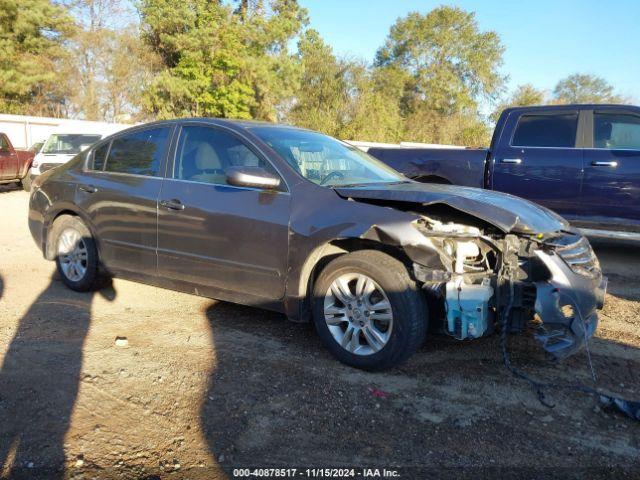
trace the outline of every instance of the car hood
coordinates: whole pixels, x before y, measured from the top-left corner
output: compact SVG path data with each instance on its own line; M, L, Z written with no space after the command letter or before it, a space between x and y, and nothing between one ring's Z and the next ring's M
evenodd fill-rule
M425 206L443 204L476 217L493 225L506 233L512 232L525 233L549 233L569 229L569 224L562 217L545 208L523 199L508 194L475 188L435 184L426 184L415 182L404 182L393 184L333 187L337 194L344 198L350 198L354 200L362 200L417 203Z

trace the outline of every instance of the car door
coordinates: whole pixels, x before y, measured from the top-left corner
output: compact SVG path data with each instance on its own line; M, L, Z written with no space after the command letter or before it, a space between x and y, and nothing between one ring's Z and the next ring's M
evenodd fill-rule
M569 217L576 215L580 210L580 195L583 161L582 138L577 134L580 115L578 110L537 110L523 112L516 110L509 115L503 131L512 133L498 142L497 150L493 154L492 188L531 200Z
M182 126L172 157L174 161L163 184L158 211L158 272L161 277L190 284L196 292L207 292L222 299L235 300L242 298L244 303L256 303L254 299L274 300L282 298L284 293L287 263L290 196L287 190L271 191L227 185L225 169L232 166L260 166L277 174L269 161L250 144L228 129L203 124L189 123Z
M86 168L77 187L75 202L88 215L99 243L101 260L111 270L144 277L156 274L157 222L157 205L164 173L166 157L173 129L172 124L141 128L116 136L112 140L100 143L90 151Z
M588 214L584 219L584 225L615 230L631 230L640 231L640 112L621 108L619 109L594 109L589 121L592 147L585 152L585 172L582 193L582 201Z
M7 138L4 134L0 134L0 180L12 180L17 178L18 174L18 156L12 148Z

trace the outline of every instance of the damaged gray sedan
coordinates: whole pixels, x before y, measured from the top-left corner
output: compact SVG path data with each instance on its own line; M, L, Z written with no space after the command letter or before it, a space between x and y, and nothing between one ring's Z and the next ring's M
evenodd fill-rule
M511 332L532 328L543 349L560 359L580 349L595 331L606 285L590 243L557 214L527 201L505 194L462 187L416 183L366 154L342 142L312 131L264 123L205 119L163 121L135 127L98 142L65 165L45 173L34 184L30 200L29 224L33 237L47 259L55 261L63 281L74 290L85 291L98 287L100 275L112 275L213 298L284 312L292 321L313 321L323 343L341 362L369 370L388 368L407 359L421 346L429 333L444 333L464 342L490 335L498 328Z

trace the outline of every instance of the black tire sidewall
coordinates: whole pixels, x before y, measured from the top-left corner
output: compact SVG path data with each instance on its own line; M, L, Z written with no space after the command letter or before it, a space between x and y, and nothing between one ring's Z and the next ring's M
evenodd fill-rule
M94 290L97 283L99 271L98 268L98 255L94 239L90 231L80 218L68 215L64 215L55 220L51 232L51 237L53 241L51 245L55 253L55 259L57 270L59 274L66 286L73 290L82 292ZM67 278L62 269L61 263L57 254L59 238L61 233L70 228L76 230L81 236L87 249L87 270L82 280L74 281Z
M347 365L366 370L381 370L401 363L414 353L424 341L428 320L426 302L422 294L410 278L404 265L392 257L377 251L362 251L355 254L346 254L329 263L318 277L314 285L312 302L313 308L313 317L316 330L323 343L335 357ZM331 284L336 278L347 273L358 273L368 276L382 288L390 301L393 317L393 327L390 339L380 351L366 356L353 354L341 347L330 332L324 318L324 301L325 295Z

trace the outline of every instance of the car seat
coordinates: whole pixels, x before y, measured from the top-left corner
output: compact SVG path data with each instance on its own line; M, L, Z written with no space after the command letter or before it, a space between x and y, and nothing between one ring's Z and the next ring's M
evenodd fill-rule
M207 142L202 142L197 148L195 155L195 166L197 173L189 178L190 180L208 183L221 184L226 184L226 177L223 166L217 153L213 147Z

